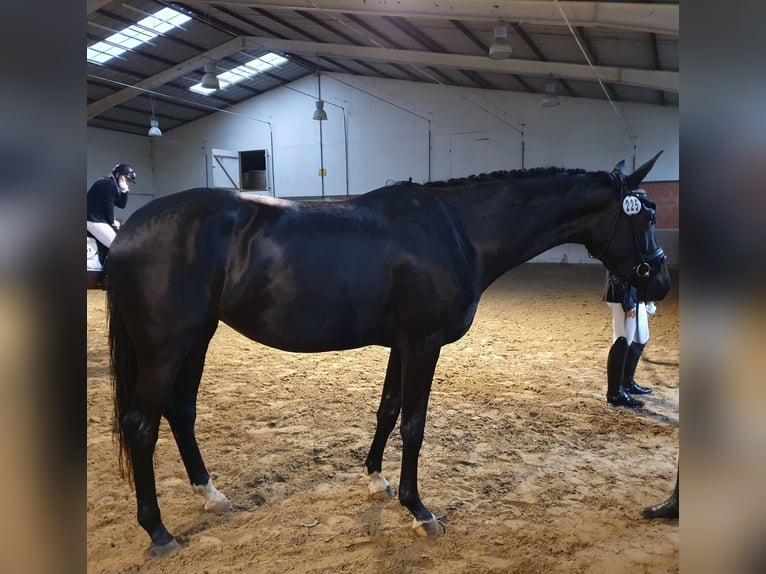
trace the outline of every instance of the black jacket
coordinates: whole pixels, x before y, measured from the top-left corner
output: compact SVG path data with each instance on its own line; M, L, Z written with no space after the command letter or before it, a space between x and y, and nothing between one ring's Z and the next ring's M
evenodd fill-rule
M117 182L113 176L109 176L100 179L95 182L87 192L87 221L106 223L110 225L114 225L114 207L122 208L126 207L128 194L122 192Z
M637 307L638 300L636 289L625 282L619 281L609 272L607 272L605 290L603 300L607 302L616 303L621 303L624 312L627 312Z

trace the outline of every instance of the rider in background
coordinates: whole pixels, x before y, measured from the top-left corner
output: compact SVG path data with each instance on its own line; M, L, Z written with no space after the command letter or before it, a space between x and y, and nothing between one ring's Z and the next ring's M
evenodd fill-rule
M640 357L649 338L648 315L657 312L653 302L638 301L636 289L624 281L619 280L607 270L605 294L603 298L612 311L613 319L613 343L610 349L607 362L607 375L608 381L607 400L610 404L635 408L642 407L644 403L630 395L652 393L651 389L637 384L634 380L635 371Z
M87 193L87 231L101 244L108 250L115 237L117 228L115 224L114 207L126 208L130 184L135 183L136 174L133 168L126 164L118 164L111 171L110 175L99 179L91 186Z

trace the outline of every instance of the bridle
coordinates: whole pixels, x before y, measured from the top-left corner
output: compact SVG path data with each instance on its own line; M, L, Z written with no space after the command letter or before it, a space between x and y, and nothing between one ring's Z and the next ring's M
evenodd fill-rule
M600 250L598 255L588 254L590 258L600 259L610 246L621 217L624 215L631 218L631 223L633 231L634 245L634 249L639 256L641 263L633 267L632 271L638 278L645 279L651 274L653 268L660 266L666 257L663 248L658 246L656 250L650 254L646 254L642 252L639 246L641 242L639 236L641 232L637 228L635 221L632 215L628 215L622 208L619 208L610 232L604 245ZM626 184L624 174L615 169L608 175L613 182L620 184L620 199L621 203L628 197L635 197L641 204L642 208L647 207L643 198L638 194L631 191ZM624 281L629 278L619 278Z

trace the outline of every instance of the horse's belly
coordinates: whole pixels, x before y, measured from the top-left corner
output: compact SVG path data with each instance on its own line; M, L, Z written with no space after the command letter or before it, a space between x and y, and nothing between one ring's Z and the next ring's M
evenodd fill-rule
M350 301L337 302L308 301L303 304L296 302L284 307L265 307L247 306L226 314L220 319L244 335L265 345L291 352L319 352L357 348L369 345L389 345L390 341L381 305L364 305Z

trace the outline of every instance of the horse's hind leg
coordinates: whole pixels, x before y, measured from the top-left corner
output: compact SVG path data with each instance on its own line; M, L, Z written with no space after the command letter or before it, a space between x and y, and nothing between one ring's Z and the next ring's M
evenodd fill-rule
M205 510L218 513L228 510L232 507L226 497L215 488L204 464L195 435L196 407L197 394L203 371L205 357L209 343L217 327L217 320L213 320L205 329L197 343L184 360L176 377L171 396L165 407L164 415L172 431L193 490L205 498Z
M151 545L147 553L156 556L166 554L178 548L178 544L167 530L162 522L157 499L153 461L154 450L157 441L161 412L182 357L182 353L175 353L176 360L171 359L172 354L166 347L162 357L157 354L149 361L145 356L139 360L136 387L130 407L120 423L130 457L136 494L138 522L151 537Z
M382 392L381 401L377 413L377 423L374 437L365 465L371 480L368 490L370 498L377 500L390 500L394 495L393 489L382 474L382 461L385 445L397 421L401 408L401 356L398 350L392 349L390 354Z

